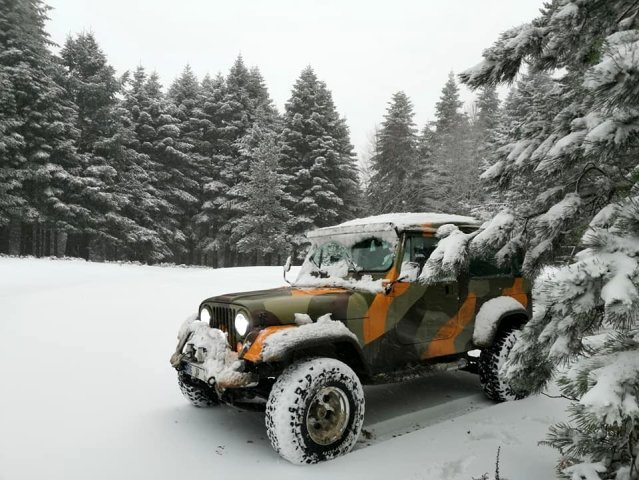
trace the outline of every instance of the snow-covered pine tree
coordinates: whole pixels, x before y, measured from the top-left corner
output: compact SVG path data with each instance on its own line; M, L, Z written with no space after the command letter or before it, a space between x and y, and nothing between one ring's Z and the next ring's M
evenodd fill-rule
M279 135L274 131L255 123L239 143L241 156L250 161L250 168L243 174L241 182L232 188L234 198L233 207L238 213L231 221L229 239L236 247L238 252L248 257L248 263L260 265L280 262L288 250L288 241L287 226L290 219L290 214L284 205L285 196L284 187L284 176L280 173L279 162L280 152Z
M268 92L264 79L258 67L254 66L250 68L248 75L248 83L246 87L252 106L249 111L251 122L251 129L257 122L266 123L275 128L280 120L279 115Z
M433 160L429 163L432 167L427 169L424 193L429 196L430 210L453 212L467 212L475 200L477 189L476 173L478 169L476 160L472 155L472 136L468 117L461 110L463 103L460 99L459 88L451 71L442 91L441 96L435 107L435 116L433 140ZM444 195L439 198L432 198L433 185L443 186Z
M220 266L235 264L242 261L235 246L229 239L231 227L243 213L235 209L235 204L242 200L234 195L238 190L233 187L242 182L252 167L252 159L242 154L242 139L256 123L271 129L279 125L278 114L270 97L259 69L255 67L248 69L239 55L225 79L219 76L214 79L206 79L202 86L202 99L204 120L206 124L204 136L205 155L211 162L211 174L204 183L204 203L196 218L200 238L199 243L208 260Z
M368 206L368 210L375 214L379 213L416 211L420 210L419 198L418 193L421 189L421 177L417 130L414 121L413 103L404 92L400 91L393 95L388 105L384 119L377 136L375 154L370 158L372 173L366 194Z
M44 29L48 7L40 0L3 1L0 10L0 81L2 88L0 107L0 214L0 248L11 253L43 255L60 254L64 245L64 232L69 230L83 210L67 194L79 181L80 159L75 150L77 107L67 98L60 84L61 72L59 65L48 49L49 39Z
M147 76L143 67L138 66L131 77L123 80L124 88L122 92L123 98L118 104L114 112L118 120L118 132L109 143L115 157L118 172L117 191L126 201L122 207L123 222L119 224L120 232L118 236L121 240L125 258L149 263L172 259L173 255L167 243L172 234L166 228L164 219L169 215L169 206L163 198L157 179L160 166L149 153L155 134L152 118L148 112L152 104L152 96L147 90Z
M68 235L67 255L107 259L134 258L138 260L158 257L152 252L143 253L140 249L160 247L160 243L149 226L143 229L138 225L141 213L140 207L153 198L144 192L145 172L139 163L142 158L133 148L134 141L131 121L126 110L121 108L117 95L121 93L121 81L116 78L114 70L109 64L92 33L82 33L74 37L69 37L61 51L61 59L66 71L65 84L67 93L78 107L77 128L80 133L77 144L83 161L80 183L69 194L83 207L84 215L76 220L74 231Z
M188 195L179 198L175 198L173 203L179 203L182 213L177 219L180 230L184 233L186 242L185 249L179 261L187 263L193 263L199 260L199 252L196 252L196 246L199 242L194 227L194 218L198 213L203 202L202 187L203 181L202 177L210 166L210 160L205 156L201 154L202 150L203 132L206 122L201 106L201 84L188 64L180 75L170 86L167 97L173 104L172 117L178 120L180 135L175 141L175 149L181 154L180 183L180 189Z
M198 201L193 192L197 192L198 182L193 180L193 163L189 143L181 141L180 121L177 117L179 113L175 104L167 99L162 90L158 75L154 72L147 76L142 68L138 67L124 96L124 105L132 122L131 126L135 133L135 150L144 156L139 158L148 174L148 183L144 186L150 192L154 192L155 196L148 208L152 215L153 230L157 232L159 240L167 247L158 248L157 253L167 260L178 262L188 260L189 250L189 239L187 235L190 217ZM171 252L168 258L165 248Z
M286 192L293 199L290 207L293 217L291 225L293 236L293 243L298 247L304 242L302 234L309 229L330 225L351 217L357 205L353 205L358 196L357 173L347 126L336 110L331 93L323 82L318 79L313 69L309 66L303 70L293 88L290 100L286 103L282 139L282 167L288 176ZM302 252L298 248L297 255Z
M228 192L233 182L231 168L233 156L233 139L226 130L226 124L228 113L225 107L226 103L226 88L224 76L219 74L213 78L207 74L201 82L200 97L202 116L202 138L200 154L205 158L208 164L201 173L202 195L203 201L198 213L194 218L194 226L198 240L197 249L202 255L202 263L223 267L227 265L228 244L225 235L220 235L220 231L224 224L222 216L222 207L228 200Z
M243 182L253 167L252 158L242 153L246 149L242 141L255 124L259 124L266 129L275 128L278 115L264 82L262 75L257 67L247 68L240 54L230 70L226 80L226 101L227 113L224 123L227 127L228 157L229 161L225 167L224 176L225 183L231 188L226 190L226 201L221 204L221 217L224 223L219 233L222 241L227 243L224 247L228 250L233 264L244 264L248 259L244 258L244 253L236 248L234 242L230 241L231 225L235 224L245 214L236 208L237 204L242 202L242 198L237 196L238 191L235 187Z
M544 100L537 90L532 103L537 122L525 121L520 127L525 133L498 167L490 167L491 177L498 182L504 179L522 198L536 193L536 202L522 202L514 208L519 224L512 233L517 242L528 247L525 266L529 272L552 255L552 247L568 243L582 231L581 250L571 265L544 271L537 280L534 292L535 312L515 347L506 368L514 387L534 391L542 390L560 364L576 360L559 381L563 395L573 399L571 423L554 426L547 441L564 454L558 468L564 476L574 478L632 480L639 478L639 387L637 383L639 319L639 247L639 193L637 159L639 147L639 5L636 1L580 2L557 0L549 2L535 21L505 32L492 47L486 49L482 63L462 74L462 80L474 87L513 80L523 64L528 64L531 75L544 71L555 75L553 88ZM610 333L602 345L583 338L602 329ZM524 177L528 170L528 181L512 182L516 177Z
M21 209L25 206L26 200L20 191L20 170L11 165L9 161L10 156L20 145L19 137L12 137L12 131L18 122L13 85L3 63L0 63L0 155L1 160L0 165L0 252L7 253L20 253L11 250L10 234L11 230L9 226L12 221L17 226ZM4 60L0 53L0 62Z
M498 130L501 119L500 102L495 85L490 85L482 88L480 90L475 103L475 114L472 120L473 143L472 148L472 155L475 156L475 163L480 169L485 170L489 163L489 159L491 152L495 150L497 145Z

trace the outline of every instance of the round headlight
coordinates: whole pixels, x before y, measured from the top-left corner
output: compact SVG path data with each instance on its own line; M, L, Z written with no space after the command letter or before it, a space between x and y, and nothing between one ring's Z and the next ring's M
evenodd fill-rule
M200 310L200 314L199 316L201 321L208 323L210 322L211 316L210 311L208 310L209 309L205 307Z
M240 336L244 336L246 333L249 325L249 321L247 317L242 313L241 312L236 315L235 320L235 328L237 332Z

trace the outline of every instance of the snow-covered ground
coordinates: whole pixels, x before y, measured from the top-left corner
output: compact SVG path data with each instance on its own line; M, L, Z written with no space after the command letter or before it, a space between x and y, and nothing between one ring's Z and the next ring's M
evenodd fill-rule
M565 402L541 396L496 406L483 398L475 375L462 372L443 374L403 384L366 387L366 430L354 452L332 462L306 467L294 466L276 456L266 437L262 414L237 411L229 407L198 409L190 406L179 392L169 358L173 350L178 326L203 298L214 294L282 285L281 268L266 267L220 269L151 267L66 261L0 258L0 480L144 479L217 478L339 479L365 475L367 479L468 480L494 470L495 453L501 445L501 475L512 480L554 479L555 450L537 446L550 424L564 418Z

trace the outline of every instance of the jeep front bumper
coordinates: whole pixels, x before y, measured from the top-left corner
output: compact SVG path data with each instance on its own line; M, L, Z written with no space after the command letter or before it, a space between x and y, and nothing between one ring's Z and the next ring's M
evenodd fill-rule
M180 329L178 336L178 345L170 360L171 364L176 370L181 371L190 376L215 387L220 392L232 388L245 388L257 385L258 379L255 373L244 371L245 363L238 359L238 354L232 350L228 344L226 334L218 329L209 327L208 323L198 321L195 315L187 319Z

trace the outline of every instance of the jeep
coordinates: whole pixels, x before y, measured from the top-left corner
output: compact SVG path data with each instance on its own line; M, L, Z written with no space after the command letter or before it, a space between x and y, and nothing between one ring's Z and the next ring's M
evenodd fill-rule
M307 233L310 246L296 281L286 287L222 295L206 299L180 329L176 351L171 358L182 394L195 406L202 407L225 403L248 409L263 409L268 436L276 452L294 464L311 463L331 459L351 451L363 426L365 402L362 385L408 379L434 371L464 369L478 371L480 384L488 397L498 402L522 397L524 393L513 391L499 372L520 330L531 314L530 282L522 277L515 260L505 269L483 259L471 258L454 278L433 282L424 281L421 271L438 244L437 230L445 224L469 235L480 230L480 223L468 216L425 214L393 214L359 219ZM284 269L284 280L290 267L290 257ZM478 358L468 354L480 350Z

